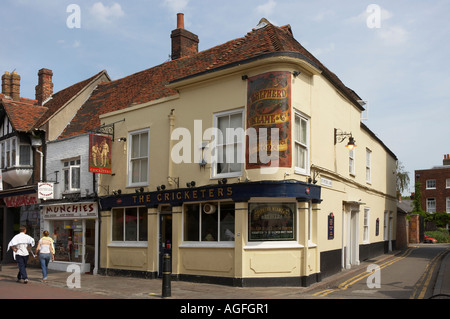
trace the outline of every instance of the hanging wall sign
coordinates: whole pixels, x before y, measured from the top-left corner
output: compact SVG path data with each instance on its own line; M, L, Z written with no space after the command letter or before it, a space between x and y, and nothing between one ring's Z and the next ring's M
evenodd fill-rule
M291 167L291 72L269 72L252 77L248 79L247 116L247 138L246 161L246 168L251 169L265 167Z
M333 213L330 213L328 216L328 238L329 240L334 239L334 217Z
M38 184L38 198L41 199L46 200L55 198L54 197L54 183L45 182L41 182L39 183Z
M93 134L90 134L89 141L89 172L105 174L111 174L111 155L112 139L106 136Z

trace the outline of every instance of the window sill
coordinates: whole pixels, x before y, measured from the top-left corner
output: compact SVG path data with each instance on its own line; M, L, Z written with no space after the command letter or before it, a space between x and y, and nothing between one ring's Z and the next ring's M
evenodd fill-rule
M133 242L129 241L131 242L112 242L108 244L108 247L148 247L148 243L147 241L143 242Z
M180 245L179 248L234 248L235 246L235 242L233 241L230 241L226 242L185 242Z
M261 242L248 242L246 246L242 247L247 250L255 249L283 249L300 248L304 248L304 246L295 241L286 241L270 242L265 241Z

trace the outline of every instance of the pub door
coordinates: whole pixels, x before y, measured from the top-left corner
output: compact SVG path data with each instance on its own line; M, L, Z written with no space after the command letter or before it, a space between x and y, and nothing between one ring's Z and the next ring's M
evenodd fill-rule
M172 216L171 207L162 207L160 214L159 237L159 267L158 276L162 278L163 264L163 257L167 252L171 257L172 251Z

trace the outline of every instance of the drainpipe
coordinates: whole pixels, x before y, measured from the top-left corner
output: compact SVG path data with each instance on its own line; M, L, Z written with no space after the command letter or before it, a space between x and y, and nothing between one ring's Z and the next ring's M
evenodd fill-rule
M37 134L37 130L31 132L32 134L31 143L36 152L40 154L40 182L43 182L43 170L44 160L44 156L43 152L39 151L38 148L39 147L43 145L41 137Z
M173 146L173 142L171 138L174 128L175 115L174 114L175 109L172 109L168 117L169 117L169 147L168 170L168 177L172 177L172 166L171 151ZM173 185L173 180L170 178L168 178L168 183L169 185Z
M36 148L35 147L36 152L40 154L40 182L43 182L43 166L44 158L44 154Z

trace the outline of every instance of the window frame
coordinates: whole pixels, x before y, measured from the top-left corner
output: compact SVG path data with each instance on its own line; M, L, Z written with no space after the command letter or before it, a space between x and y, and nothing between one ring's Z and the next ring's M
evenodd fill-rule
M0 141L0 169L25 168L33 168L33 153L31 145L27 143L22 142L20 137L14 136ZM21 164L21 160L22 162L25 157L22 155L25 154L21 152L21 147L25 147L29 150L27 158L29 162L28 164Z
M370 243L370 208L365 206L363 214L363 243L368 244L366 243Z
M436 211L436 198L432 197L428 198L426 198L426 212L433 213L437 212Z
M309 175L310 147L310 119L299 111L294 109L294 136L293 141L294 139L294 172L298 174ZM305 139L306 144L301 141L297 141L297 118L300 118L300 132L301 130L301 124L303 120L306 124L305 133L306 134ZM304 160L305 162L305 166L304 168L297 166L298 160L297 146L305 150Z
M430 180L426 180L426 189L436 189L436 179L428 179ZM430 181L430 185L429 183Z
M180 247L230 247L230 248L235 246L235 240L221 240L220 234L221 226L221 214L222 212L221 205L226 204L234 204L234 226L235 228L236 214L236 207L235 202L227 200L222 201L202 202L191 202L183 204L182 217L182 242ZM219 239L212 241L202 240L202 226L203 205L212 203L217 205L217 232ZM198 240L185 240L186 232L186 205L199 205L198 218L198 236L199 236ZM234 227L234 234L236 237L235 229Z
M356 154L355 149L351 149L353 150L348 150L349 154L348 156L349 160L349 175L356 176L355 169L355 152Z
M137 130L128 133L128 150L127 163L128 167L127 172L128 172L127 181L127 187L148 186L149 184L150 168L149 170L150 164L150 131L149 127L144 129ZM147 148L147 152L146 156L141 157L137 158L132 158L133 149L132 148L133 137L139 135L145 134L147 132L148 139ZM132 161L138 160L140 161L146 158L147 160L147 173L145 179L145 181L133 182L133 168Z
M225 178L238 177L242 176L244 168L245 156L245 150L244 148L246 135L245 134L245 108L238 108L240 109L231 110L217 113L213 114L213 122L214 130L215 134L221 134L225 142L220 145L218 143L218 136L214 136L213 147L214 151L212 155L211 178ZM224 147L225 150L227 146L236 145L237 145L238 154L239 156L239 148L241 153L241 157L236 159L239 161L240 159L240 167L239 171L228 172L224 173L218 173L218 151L219 147ZM219 118L226 117L230 118L232 116L232 115L241 114L241 127L243 135L236 143L233 139L233 144L226 140L227 135L226 132L221 132L218 126ZM233 138L236 136L233 134ZM236 154L233 154L235 158Z
M366 148L366 183L370 184L372 183L371 176L371 166L372 156L372 152L370 149Z
M148 234L149 230L148 223L148 209L144 206L128 206L126 207L116 207L111 209L111 229L110 242L107 246L116 246L125 247L129 246L138 247L148 247ZM136 220L139 220L139 214L141 213L147 217L145 226L146 226L147 240L139 240L139 236L140 230L139 222L137 222L136 229L136 240L126 240L126 222L123 223L123 229L122 240L114 240L114 210L122 210L122 214L124 221L125 219L127 209L135 209L138 215ZM142 210L142 212L139 211Z
M63 175L63 193L76 193L81 191L81 158L77 157L79 158L66 159L62 160L62 164L63 168L62 167ZM78 168L78 177L79 187L73 187L73 171ZM66 185L66 171L68 174L68 181L67 185ZM65 166L66 162L69 165ZM72 164L71 162L76 162ZM68 184L67 189L66 187Z

